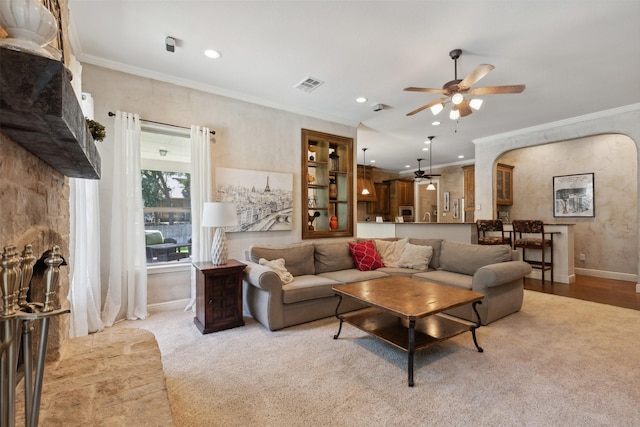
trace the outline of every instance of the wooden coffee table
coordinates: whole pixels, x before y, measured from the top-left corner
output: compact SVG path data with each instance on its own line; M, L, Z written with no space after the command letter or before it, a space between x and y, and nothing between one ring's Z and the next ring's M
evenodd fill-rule
M436 284L403 276L388 277L341 285L337 285L332 288L340 298L336 310L336 316L340 321L339 328L334 340L339 337L344 321L403 350L408 351L408 386L413 387L414 353L439 342L468 331L472 333L473 341L478 351L483 352L482 348L478 345L475 330L481 326L480 317L476 307L485 296L479 293ZM459 320L439 314L443 311L472 302L473 309L478 319L476 323ZM338 311L343 297L353 298L370 307L364 309L339 315Z

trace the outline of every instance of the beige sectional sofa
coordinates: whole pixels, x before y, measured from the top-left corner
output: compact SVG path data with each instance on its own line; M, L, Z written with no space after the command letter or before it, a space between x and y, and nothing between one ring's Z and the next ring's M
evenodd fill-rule
M520 310L523 298L523 277L531 272L529 264L519 260L519 254L506 245L486 246L465 244L436 239L371 239L380 246L386 241L406 248L412 245L431 246L432 254L427 269L408 268L397 265L399 249L394 260L388 242L384 244L389 266L367 271L357 270L349 249L349 243L357 240L303 242L280 246L253 246L248 249L244 281L245 303L250 315L270 330L276 330L334 315L338 300L331 288L335 285L395 275L404 275L449 286L477 291L485 295L483 302L477 308L484 325ZM468 320L475 321L475 316L469 304L446 313ZM363 307L356 302L345 298L340 307L340 312L351 311ZM283 258L286 271L281 270Z

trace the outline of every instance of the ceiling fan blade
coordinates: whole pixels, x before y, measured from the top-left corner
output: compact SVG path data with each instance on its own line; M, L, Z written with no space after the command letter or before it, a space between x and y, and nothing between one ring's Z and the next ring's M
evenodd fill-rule
M440 98L417 109L407 114L407 116L410 116L422 111L446 100L446 98Z
M457 106L458 111L459 110L461 118L469 115L473 112L471 108L467 99L463 97L463 101L459 104Z
M502 86L482 87L473 89L468 92L471 95L482 95L501 94L520 93L524 91L526 86L524 85L505 85L507 86Z
M428 174L423 176L425 177L423 178L430 179L434 177L439 177L442 175L440 174Z
M459 83L459 87L470 88L474 84L485 76L496 67L492 65L488 64L481 64L475 68L472 72Z
M403 90L406 91L422 92L435 93L443 94L446 92L442 89L429 88L409 87L408 87Z

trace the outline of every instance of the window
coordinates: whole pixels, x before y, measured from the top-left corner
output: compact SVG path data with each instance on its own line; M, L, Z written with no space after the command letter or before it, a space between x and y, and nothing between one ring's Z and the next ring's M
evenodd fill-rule
M177 262L189 262L191 253L190 172L191 167L189 131L180 132L162 127L143 125L141 136L141 170L147 263Z

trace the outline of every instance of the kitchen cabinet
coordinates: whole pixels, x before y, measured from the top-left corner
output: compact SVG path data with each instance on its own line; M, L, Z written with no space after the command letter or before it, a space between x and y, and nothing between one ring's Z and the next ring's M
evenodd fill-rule
M514 166L499 163L496 166L495 173L496 205L513 205L513 172ZM474 222L475 202L475 169L474 165L471 165L462 167L464 179L465 216L467 222Z
M475 165L462 166L463 171L464 191L464 200L465 222L475 222L475 216L474 218L475 208Z
M353 138L345 137L306 129L302 129L301 146L302 157L301 162L302 167L301 198L303 204L302 215L302 239L341 237L353 237L353 162L352 158L353 148Z
M367 206L367 213L372 214L390 214L390 183L374 183L375 192L377 197L375 202L369 202Z
M496 167L496 205L513 205L513 166L498 163Z
M399 206L414 206L414 180L409 180L395 179L393 180L385 181L385 183L389 183L390 187L389 193L390 205L390 213L392 217L399 216Z

